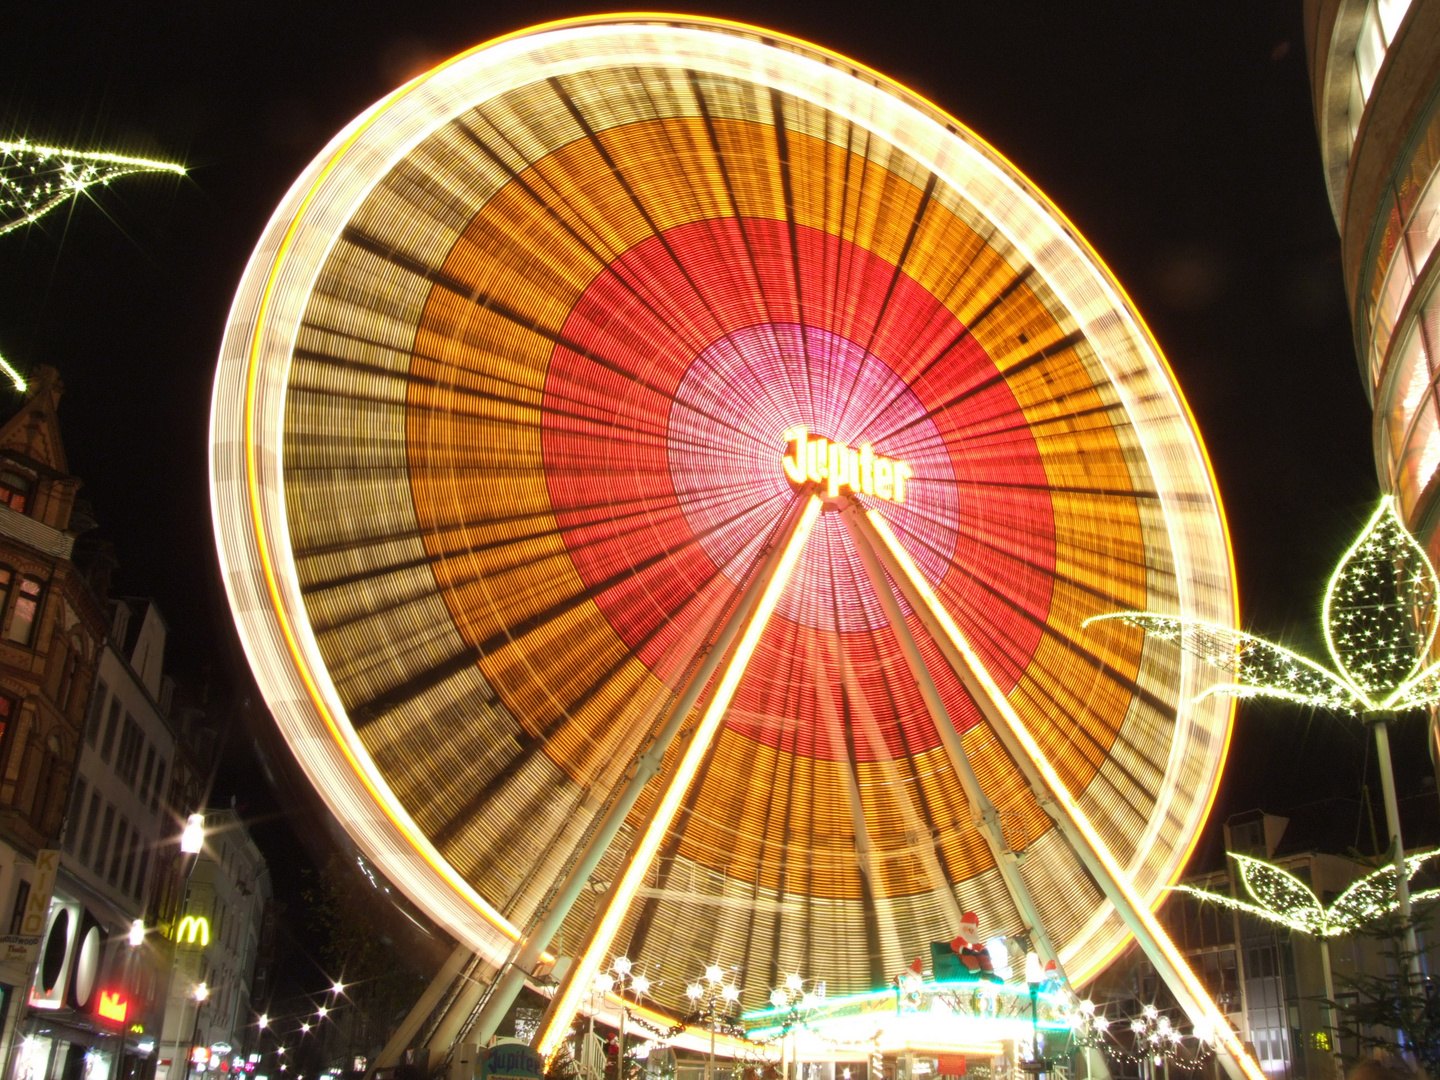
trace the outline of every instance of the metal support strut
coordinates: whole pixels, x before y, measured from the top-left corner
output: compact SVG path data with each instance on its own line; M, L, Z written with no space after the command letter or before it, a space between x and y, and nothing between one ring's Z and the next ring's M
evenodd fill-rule
M800 511L787 530L787 539L761 571L761 592L708 703L654 806L651 816L631 850L617 880L603 898L584 953L565 976L542 1020L533 1045L545 1059L550 1059L568 1033L573 1016L620 929L623 919L701 764L711 748L741 678L820 512L820 498L805 495Z
M1263 1073L1132 884L1127 875L1012 706L886 522L857 509L854 521L965 687L1032 789L1033 795L1135 937L1138 944L1193 1023L1207 1027L1215 1033L1217 1056L1232 1080L1266 1080Z
M757 603L804 509L803 502L776 536L762 562L760 570L745 589L669 712L665 725L636 760L631 773L540 920L499 975L470 1029L474 1041L484 1046L493 1037L543 953L558 932L650 780L659 772L669 748Z
M1032 897L1020 871L1018 855L1006 841L999 812L983 790L963 744L918 647L861 521L864 511L851 500L840 513L927 708L951 764L956 773L970 809L972 823L985 839L1005 886L1041 958L1055 962L1057 975L1068 984L1059 955L1044 929Z

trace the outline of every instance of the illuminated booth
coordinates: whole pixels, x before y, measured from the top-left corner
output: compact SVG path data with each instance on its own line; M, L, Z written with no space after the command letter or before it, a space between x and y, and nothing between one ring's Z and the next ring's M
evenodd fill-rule
M265 230L236 296L220 357L212 407L212 508L228 596L255 675L299 762L368 857L479 959L470 1038L489 1039L519 984L569 956L535 1043L553 1053L578 1009L665 1025L694 1011L685 989L707 965L723 968L738 1013L758 1011L788 973L824 982L833 998L886 991L930 941L952 939L965 911L1054 964L1062 986L1083 986L1134 933L1194 1017L1214 1018L1214 1007L1149 912L1183 867L1214 794L1230 730L1231 704L1197 697L1212 677L1201 662L1118 623L1082 628L1086 617L1118 610L1164 610L1233 625L1236 597L1223 515L1198 434L1159 350L1116 281L1065 218L999 153L932 104L843 56L757 28L687 17L633 14L541 26L465 52L403 86L345 127L297 180ZM1227 1069L1258 1076L1238 1041L1220 1039ZM597 993L595 977L620 957L635 977Z

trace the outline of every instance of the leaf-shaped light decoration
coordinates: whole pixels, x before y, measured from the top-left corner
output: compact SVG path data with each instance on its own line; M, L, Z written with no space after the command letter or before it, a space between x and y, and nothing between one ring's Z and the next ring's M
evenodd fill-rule
M1397 908L1394 865L1387 865L1355 881L1326 908L1307 884L1285 869L1255 857L1231 852L1239 867L1241 880L1255 903L1243 901L1222 893L1181 885L1171 888L1231 909L1235 909L1313 936L1333 937L1352 932L1377 917ZM1406 858L1408 876L1412 878L1424 864L1440 855L1438 850ZM1440 897L1440 888L1411 893L1411 903Z
M167 172L183 176L187 170L178 164L116 154L37 145L23 139L16 141L0 141L0 236L34 221L96 184L106 184L122 176L147 172Z
M1307 933L1324 933L1326 924L1326 911L1320 900L1308 886L1293 874L1276 865L1248 855L1232 853L1232 857L1237 863L1240 879L1246 890L1257 903L1269 909L1286 911L1298 923L1308 928Z
M1212 686L1198 697L1220 694L1274 697L1328 710L1358 714L1406 710L1440 704L1440 663L1424 667L1440 621L1440 581L1422 546L1408 532L1387 495L1355 543L1340 560L1327 589L1322 615L1325 638L1335 671L1286 648L1232 628L1150 612L1123 612L1090 617L1082 625L1118 620L1169 642L1234 676L1234 680Z
M1356 881L1339 894L1327 910L1327 921L1335 928L1327 931L1331 936L1359 926L1381 914L1396 909L1395 865L1387 865ZM1406 857L1407 880L1412 879L1426 863L1440 855L1440 849ZM1440 888L1410 894L1411 902L1440 896Z
M1360 712L1367 704L1345 680L1304 656L1250 634L1213 624L1150 613L1124 612L1091 617L1083 625L1116 620L1144 629L1153 637L1177 644L1181 649L1234 676L1234 681L1210 686L1196 700L1220 693L1241 697L1268 696L1339 711Z
M1328 651L1338 671L1370 701L1382 702L1418 673L1436 634L1436 597L1440 584L1424 550L1403 525L1390 499L1385 499L1337 567L1326 590L1321 619Z

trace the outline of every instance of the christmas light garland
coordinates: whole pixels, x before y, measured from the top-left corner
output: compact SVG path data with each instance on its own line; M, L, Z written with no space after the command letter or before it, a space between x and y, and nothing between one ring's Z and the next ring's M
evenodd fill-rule
M109 153L39 145L21 139L17 141L0 141L0 236L36 221L65 202L97 184L104 185L117 178L131 174L166 172L182 176L186 174L184 166L174 163Z
M1352 883L1327 908L1304 882L1279 866L1254 857L1231 852L1231 856L1238 865L1242 882L1255 903L1250 903L1225 894L1180 884L1171 888L1229 908L1242 911L1299 932L1318 937L1332 937L1353 932L1380 916L1396 909L1395 866L1387 865ZM1424 864L1440 855L1438 850L1405 858L1408 875L1412 878ZM1440 888L1411 893L1412 902L1440 897Z
M1329 710L1357 714L1402 711L1440 704L1440 662L1425 665L1440 619L1440 581L1424 550L1402 523L1391 497L1386 497L1334 571L1325 592L1321 622L1333 670L1285 647L1228 627L1151 612L1120 612L1091 617L1082 625L1118 620L1178 646L1235 677L1233 682L1216 684L1200 694L1197 700L1216 694L1272 697Z

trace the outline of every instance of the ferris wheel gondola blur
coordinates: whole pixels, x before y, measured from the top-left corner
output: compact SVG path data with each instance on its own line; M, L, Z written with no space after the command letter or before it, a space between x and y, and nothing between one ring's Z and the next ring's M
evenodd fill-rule
M405 85L342 130L298 180L272 218L239 288L222 349L212 416L213 507L227 589L250 660L281 729L331 809L389 878L458 938L497 962L542 910L711 653L727 659L679 721L693 733L717 692L732 692L672 808L664 800L687 743L676 741L592 877L614 883L657 819L654 851L613 929L614 952L661 974L647 1006L678 1017L687 979L717 959L738 969L747 1007L796 970L842 994L881 985L973 910L989 934L1045 932L1071 983L1088 980L1126 939L1127 927L1055 823L1022 756L1041 759L1145 908L1180 874L1213 797L1230 731L1231 704L1206 697L1202 663L1119 623L1081 628L1093 614L1145 609L1234 624L1235 590L1223 515L1199 436L1164 359L1122 290L1081 236L1015 167L937 107L849 59L767 31L692 17L630 15L544 25L466 52ZM765 584L805 517L804 536L742 663L718 641ZM607 892L587 889L567 916L560 937L582 947ZM996 709L1034 745L1021 756Z

